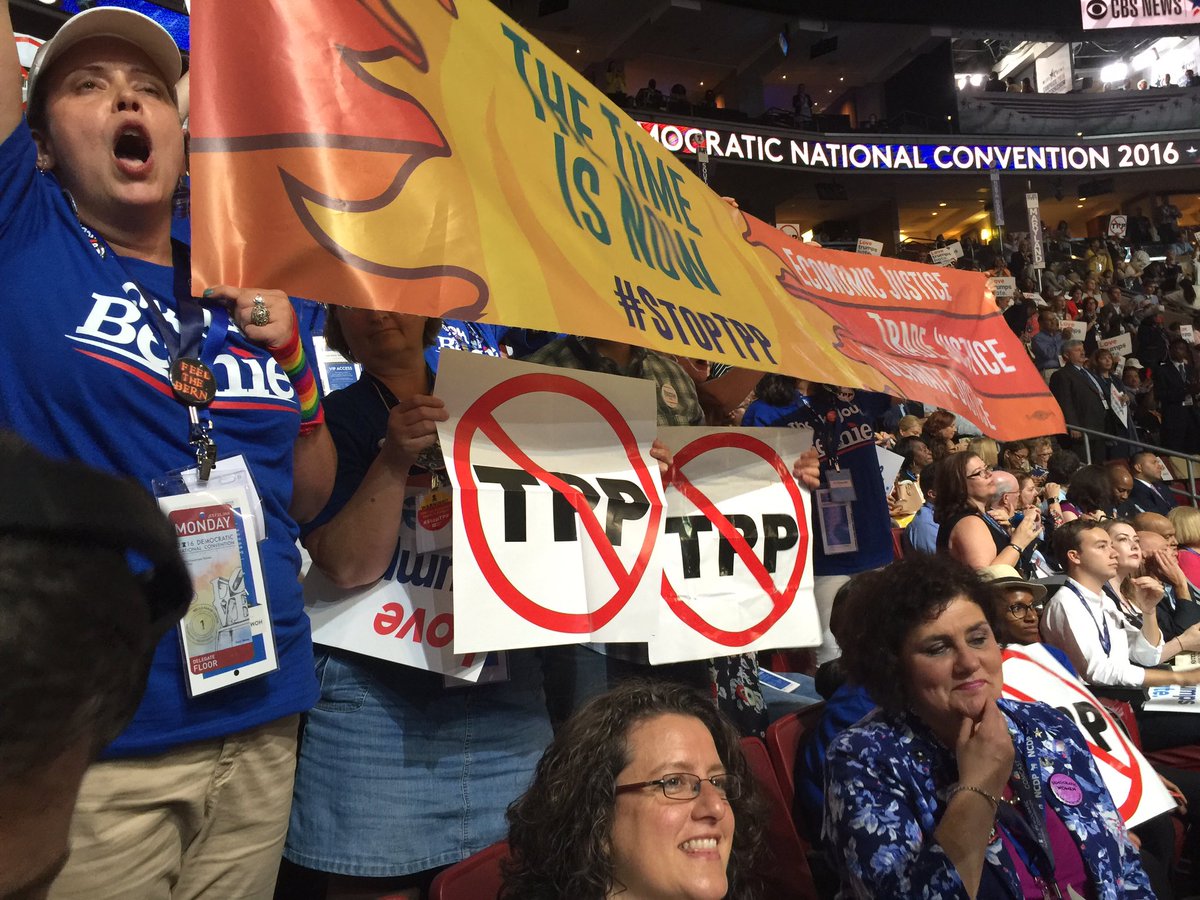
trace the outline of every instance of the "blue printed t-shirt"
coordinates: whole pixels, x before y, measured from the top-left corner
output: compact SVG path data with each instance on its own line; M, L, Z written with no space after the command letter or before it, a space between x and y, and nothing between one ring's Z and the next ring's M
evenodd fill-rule
M170 390L165 353L133 281L161 299L168 320L175 324L172 268L137 260L102 259L85 236L53 177L37 173L35 147L24 121L0 145L0 385L0 427L12 429L51 457L79 459L99 469L132 477L148 489L153 478L196 463L188 441L188 414ZM222 457L245 456L262 499L267 539L259 544L280 668L275 673L193 699L188 699L178 633L172 628L156 648L147 690L132 722L106 752L115 757L160 753L182 744L234 733L310 708L317 696L309 626L298 582L297 528L287 511L292 491L292 450L299 428L299 409L291 383L265 349L248 341L233 325L212 366L219 390L211 409L214 436ZM307 334L306 351L314 358Z
M441 351L445 349L458 350L494 357L501 357L500 338L508 328L491 324L443 319L441 327L433 345L424 350L426 365L436 374Z
M756 400L747 407L741 423L743 427L777 427L798 426L811 424L806 417L810 415L807 398L796 392L792 402L784 406L775 406L763 400Z
M749 406L743 424L768 424L779 427L801 427L817 425L813 439L824 469L827 454L822 439L824 417L829 410L836 408L838 413L840 448L837 455L840 466L852 476L856 497L850 506L857 534L858 550L850 553L826 555L822 544L819 523L814 519L810 526L813 544L813 570L815 575L850 575L889 564L894 556L891 534L891 522L871 424L891 406L888 395L861 391L855 391L852 401L843 402L827 392L808 398L798 396L792 405L782 408L765 405L757 411L759 400Z

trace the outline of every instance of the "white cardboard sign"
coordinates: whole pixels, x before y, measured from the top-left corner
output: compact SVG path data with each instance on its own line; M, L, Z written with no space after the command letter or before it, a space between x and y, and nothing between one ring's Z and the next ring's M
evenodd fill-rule
M953 251L948 247L936 248L930 251L930 261L933 265L944 266L953 264L956 258Z
M1115 337L1102 339L1098 341L1098 347L1102 349L1106 349L1111 351L1117 359L1118 363L1122 363L1126 356L1132 355L1133 351L1133 342L1132 335L1128 334L1122 334Z
M1177 685L1149 687L1147 691L1149 697L1144 705L1144 710L1158 712L1182 712L1195 713L1200 712L1200 688L1194 685L1181 686Z
M542 366L447 351L442 353L436 388L450 416L438 429L454 493L453 544L455 551L455 653L467 653L590 641L644 641L654 628L661 587L660 543L664 506L658 463L648 453L656 435L656 386L653 381Z
M478 680L486 654L457 655L453 654L454 616L452 595L453 573L449 549L421 553L416 549L416 501L421 489L414 487L407 491L395 557L382 578L371 586L350 590L339 588L313 565L304 579L305 607L312 623L314 643L337 648L469 681Z
M1148 762L1109 713L1099 703L1087 688L1064 669L1042 645L1010 646L1003 651L1004 697L1021 701L1041 701L1062 711L1076 723L1127 826L1134 826L1176 807L1175 803Z
M856 252L859 253L877 256L881 255L883 247L883 243L865 238L858 238Z
M1089 323L1082 321L1067 321L1062 323L1063 329L1069 329L1071 333L1070 340L1085 341Z
M885 448L877 445L876 449L883 483L889 492L903 464L903 456Z
M988 278L988 284L997 300L1014 297L1016 292L1016 278L1009 276L992 276Z
M791 473L792 463L811 446L811 430L783 428L660 428L659 439L673 451L672 481L667 484L661 603L648 659L655 664L722 656L766 648L812 646L820 643L820 628L812 587L809 491L799 486Z

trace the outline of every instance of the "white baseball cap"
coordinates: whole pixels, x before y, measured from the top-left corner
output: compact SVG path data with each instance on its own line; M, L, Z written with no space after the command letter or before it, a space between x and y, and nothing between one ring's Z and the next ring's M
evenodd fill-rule
M117 7L96 7L73 16L64 23L53 37L40 47L29 69L27 88L27 95L32 101L40 77L61 55L81 41L95 37L107 37L128 42L142 50L150 59L164 79L174 99L175 86L182 72L181 54L174 40L164 28L148 16L131 10Z

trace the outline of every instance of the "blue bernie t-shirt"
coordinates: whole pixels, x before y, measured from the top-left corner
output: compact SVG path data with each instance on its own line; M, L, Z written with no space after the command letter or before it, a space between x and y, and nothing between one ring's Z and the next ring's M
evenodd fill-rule
M494 357L501 357L500 339L507 330L506 327L483 323L443 319L440 331L433 345L424 349L425 361L430 370L436 373L441 350L445 349L458 350Z
M148 488L154 477L195 464L188 441L188 414L170 390L165 356L135 281L162 301L167 318L175 325L172 268L139 261L101 257L89 242L53 176L36 172L34 142L24 121L0 145L0 403L0 427L12 429L51 457L79 459L99 469L130 476ZM245 456L262 498L267 538L259 545L280 666L278 672L193 699L187 697L179 637L173 628L156 648L146 693L131 724L106 751L109 756L156 754L181 744L236 733L309 708L317 697L309 623L303 608L298 575L297 528L287 511L292 495L292 451L299 427L299 408L290 381L264 348L250 342L233 325L212 364L219 390L210 412L221 457ZM312 359L311 341L304 335Z
M837 456L841 468L851 474L856 497L850 506L857 534L858 550L842 554L825 554L819 527L814 515L812 524L813 570L815 575L850 575L889 564L894 558L890 517L871 424L891 406L888 395L858 390L850 401L841 401L825 390L813 397L798 396L787 407L774 407L756 400L747 409L742 425L768 425L778 427L812 427L815 423L814 441L824 469L827 451L823 445L821 424L830 410L836 409L839 422L839 448Z

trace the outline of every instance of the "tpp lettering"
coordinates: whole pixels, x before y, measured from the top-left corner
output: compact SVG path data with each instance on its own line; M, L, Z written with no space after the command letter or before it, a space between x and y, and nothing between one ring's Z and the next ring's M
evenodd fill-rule
M1110 752L1112 748L1103 736L1109 726L1100 711L1092 704L1086 701L1078 701L1070 705L1057 707L1062 712L1076 721L1080 728L1088 737L1089 743L1106 752Z
M592 482L582 477L566 473L551 473L553 477L563 482L594 511L603 497L605 501L604 526L607 540L615 547L621 546L623 523L644 518L650 510L650 500L637 484L629 480L599 477ZM526 488L541 483L534 475L520 469L475 465L475 477L482 483L500 484L504 489L504 541L510 543L526 542ZM577 541L576 509L565 494L554 489L552 500L552 533L555 542Z
M727 518L732 527L737 530L751 549L755 548L762 536L762 560L765 571L775 574L779 554L796 546L799 538L799 529L796 519L786 514L764 514L761 518L761 529L755 516L731 513ZM665 532L679 536L684 578L701 578L700 533L713 531L714 525L705 515L698 515L666 517ZM718 539L717 563L719 576L733 575L735 551L730 541L722 534Z

